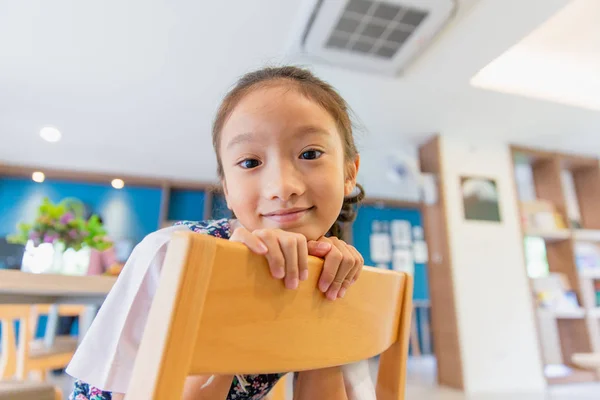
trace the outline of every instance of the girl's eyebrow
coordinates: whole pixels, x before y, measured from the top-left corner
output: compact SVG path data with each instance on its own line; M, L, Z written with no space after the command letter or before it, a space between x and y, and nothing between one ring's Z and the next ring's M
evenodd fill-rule
M301 126L295 129L295 134L297 137L302 135L313 134L324 136L329 136L330 134L328 130L312 125L304 125L306 126ZM227 143L226 149L229 149L235 146L246 143L253 142L255 139L255 134L252 132L245 132L237 135L233 138Z
M226 147L226 149L230 149L230 148L240 144L251 142L252 142L254 138L254 134L251 132L246 132L237 135L229 141L229 142Z
M306 126L301 126L295 130L297 135L302 134L315 134L329 136L329 131L320 127L312 125L304 125Z

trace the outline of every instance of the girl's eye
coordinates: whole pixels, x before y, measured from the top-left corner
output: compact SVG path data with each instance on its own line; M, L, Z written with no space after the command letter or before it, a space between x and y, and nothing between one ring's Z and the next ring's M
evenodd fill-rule
M258 167L260 164L260 162L258 160L254 159L244 159L246 160L242 160L238 165L245 169L250 169Z
M301 159L310 160L318 159L323 153L322 151L318 150L308 150L304 152L303 152L300 157Z

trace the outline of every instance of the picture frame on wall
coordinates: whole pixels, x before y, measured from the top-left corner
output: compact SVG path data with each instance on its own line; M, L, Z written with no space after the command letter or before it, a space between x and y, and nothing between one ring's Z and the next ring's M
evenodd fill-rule
M464 209L464 214L465 220L476 221L497 222L501 222L501 217L499 205L499 197L497 185L495 179L480 177L463 177L461 179L461 191Z

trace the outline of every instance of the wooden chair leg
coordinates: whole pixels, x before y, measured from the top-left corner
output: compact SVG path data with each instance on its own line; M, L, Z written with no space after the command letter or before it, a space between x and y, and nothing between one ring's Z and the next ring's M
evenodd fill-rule
M0 380L11 378L16 374L17 368L16 340L13 325L12 319L2 319L0 322L0 327L2 327L3 337L1 342L0 355L1 353L0 364Z
M31 340L31 335L28 318L20 318L19 333L19 344L17 350L17 369L16 373L17 379L22 380L27 380L30 372L31 372L28 365L29 351L29 344Z
M413 314L411 324L410 341L410 345L412 352L413 357L421 357L421 352L418 334L417 319L416 313L413 309Z

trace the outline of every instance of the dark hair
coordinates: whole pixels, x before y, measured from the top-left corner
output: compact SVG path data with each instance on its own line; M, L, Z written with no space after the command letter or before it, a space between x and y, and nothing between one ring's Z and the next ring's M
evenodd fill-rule
M222 129L234 109L242 98L253 90L278 83L282 83L291 85L307 98L315 102L328 112L335 120L343 141L345 161L350 162L354 161L358 154L354 141L352 123L350 118L348 105L332 86L318 78L306 69L292 66L269 67L248 73L240 78L236 85L230 90L221 103L214 122L212 134L213 144L217 159L217 170L220 180L224 179L222 163L219 151ZM342 209L336 221L329 231L329 235L344 239L343 224L354 221L356 214L355 206L364 198L364 190L361 185L357 184L357 193L344 199Z

